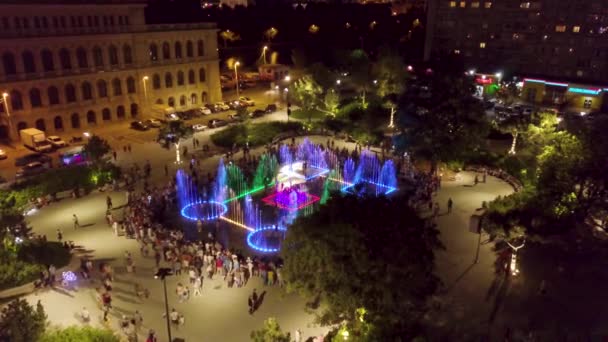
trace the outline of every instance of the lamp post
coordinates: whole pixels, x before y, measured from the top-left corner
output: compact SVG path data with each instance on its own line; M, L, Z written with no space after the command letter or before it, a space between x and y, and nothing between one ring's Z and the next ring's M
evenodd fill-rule
M144 96L144 106L146 109L148 104L147 87L147 82L149 79L149 77L147 76L143 76L142 80L143 84Z
M159 268L155 275L155 279L161 279L163 284L164 295L165 305L165 311L166 321L168 336L168 342L172 342L171 327L170 323L169 310L167 291L166 284L166 277L173 274L172 269L168 268Z
M235 78L236 84L236 92L237 100L239 97L239 86L238 73L238 69L237 69L240 64L240 62L236 61L234 65Z
M523 248L525 244L525 240L523 240L520 246L515 246L508 242L506 242L507 244L513 251L511 255L510 265L509 267L512 275L515 276L519 274L519 270L517 267L517 253L519 249Z
M263 63L266 64L266 51L268 48L269 47L265 46L264 45L262 53L263 55Z
M3 92L2 95L2 99L5 110L7 115L7 119L9 127L9 139L12 132L12 120L10 115L9 106L7 98L9 97L9 94L7 92Z

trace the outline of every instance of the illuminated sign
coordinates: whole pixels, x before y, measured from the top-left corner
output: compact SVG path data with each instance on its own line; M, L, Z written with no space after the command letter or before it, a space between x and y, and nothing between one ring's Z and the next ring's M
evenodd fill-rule
M601 91L601 89L593 89L577 88L573 87L575 88L568 88L568 92L580 94L591 95L598 95Z
M484 78L485 77L477 77L475 81L479 84L491 84L493 83L493 79L488 77Z
M547 85L553 86L568 87L568 84L564 83L550 82L540 79L531 79L527 78L523 80L525 81L523 82L537 83L541 83Z

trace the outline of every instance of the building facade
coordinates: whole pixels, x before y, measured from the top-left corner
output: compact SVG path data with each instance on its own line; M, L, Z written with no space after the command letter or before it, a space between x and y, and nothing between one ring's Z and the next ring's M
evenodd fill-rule
M221 100L216 25L211 23L146 25L144 13L145 3L120 3L109 1L90 1L71 4L25 1L0 5L0 87L3 103L0 107L0 138L17 138L19 129L34 127L52 133L74 130L84 130L116 121L157 116L158 107L190 108Z
M427 44L432 44L432 48L427 48L427 58L431 52L437 55L450 54L460 56L468 67L491 73L501 70L514 74L533 76L539 75L557 79L596 81L604 81L608 76L608 1L544 0L531 1L519 0L498 1L494 0L431 0L428 13L430 21Z

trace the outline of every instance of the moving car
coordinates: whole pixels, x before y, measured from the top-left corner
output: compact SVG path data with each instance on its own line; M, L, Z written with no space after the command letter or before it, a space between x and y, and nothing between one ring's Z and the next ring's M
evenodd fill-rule
M258 110L255 110L251 113L249 114L251 118L257 118L261 117L265 115L265 111L260 109L256 109Z
M1 149L0 150L0 160L7 159L7 155L5 151Z
M67 146L66 142L61 139L60 137L56 136L48 136L46 140L50 143L53 147L58 148Z
M208 128L206 125L200 124L196 124L192 126L192 129L195 131L202 131Z
M276 104L270 104L268 105L267 105L264 111L265 111L265 113L269 114L277 111L277 107Z
M208 121L208 127L213 128L221 127L225 126L229 124L228 121L224 120L217 119L213 119Z
M241 105L246 106L254 106L255 104L255 102L248 97L242 96L240 96L238 101L239 101Z
M39 162L43 164L47 163L51 163L52 159L51 157L40 153L31 153L26 155L25 155L16 159L15 162L15 166L24 166L30 163L35 162Z
M148 130L148 126L146 125L141 121L133 121L130 126L132 129L139 130L143 131Z
M38 175L43 173L47 170L46 168L42 163L38 162L33 162L27 164L20 169L16 172L16 178L23 178Z
M152 127L157 128L161 127L161 123L159 120L155 119L148 119L143 122L143 123L149 127Z

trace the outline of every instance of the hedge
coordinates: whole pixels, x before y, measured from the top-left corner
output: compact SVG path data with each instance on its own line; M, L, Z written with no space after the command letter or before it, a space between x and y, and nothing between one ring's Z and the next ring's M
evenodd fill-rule
M211 141L217 146L226 148L230 148L234 145L240 147L244 146L248 143L250 147L262 146L269 143L280 134L288 132L296 132L302 129L302 123L293 122L269 122L253 124L239 124L228 127L221 131L215 133L211 135Z

